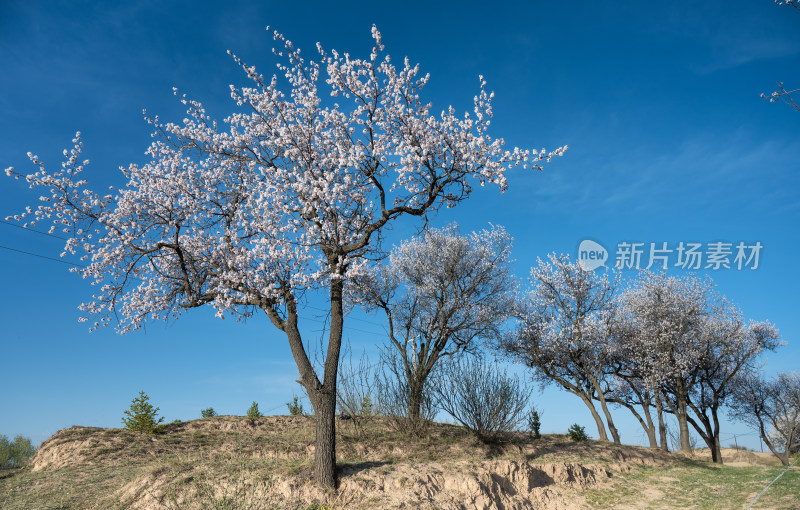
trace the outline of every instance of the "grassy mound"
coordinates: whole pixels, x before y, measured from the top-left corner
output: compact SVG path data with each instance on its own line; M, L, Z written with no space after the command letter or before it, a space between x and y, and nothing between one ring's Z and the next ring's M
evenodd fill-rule
M474 440L462 427L436 423L427 437L414 440L394 431L387 422L377 418L360 430L347 421L338 425L337 454L341 485L337 493L322 491L311 482L314 448L313 416L277 416L257 418L222 416L163 426L157 435L141 435L121 429L74 427L60 431L44 443L25 468L0 471L0 509L104 509L125 508L180 509L211 508L229 509L400 508L530 508L553 509L603 508L741 508L782 470L764 454L753 452L735 458L733 450L722 453L737 461L725 466L713 465L701 455L691 458L630 446L593 442L574 443L558 434L532 441L523 433L498 444L486 445ZM760 498L757 508L800 508L800 470L794 468Z

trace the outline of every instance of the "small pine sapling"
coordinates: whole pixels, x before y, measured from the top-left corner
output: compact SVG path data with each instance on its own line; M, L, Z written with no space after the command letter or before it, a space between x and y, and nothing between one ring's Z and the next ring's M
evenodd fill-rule
M585 431L585 427L579 426L576 422L569 427L567 434L572 441L579 442L585 441L589 439L589 438Z
M250 407L247 411L246 414L247 417L252 419L259 418L263 416L264 415L259 411L257 402L253 401Z
M540 420L540 415L538 411L535 407L531 407L530 413L528 417L528 428L532 439L538 439L541 437L540 430L541 423Z
M303 406L298 397L294 396L292 401L286 404L289 412L291 416L300 416L304 414Z
M157 426L165 419L161 417L156 420L156 418L159 408L154 408L149 402L149 397L144 391L140 391L139 397L134 398L129 409L124 411L123 423L128 430L150 434L156 431Z
M363 417L370 417L374 415L374 405L369 395L365 395L362 400L359 414Z

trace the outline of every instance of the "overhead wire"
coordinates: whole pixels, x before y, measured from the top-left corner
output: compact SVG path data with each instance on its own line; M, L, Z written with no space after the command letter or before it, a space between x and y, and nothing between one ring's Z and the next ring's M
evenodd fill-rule
M3 249L14 252L77 267L86 268L85 264L76 263L24 250L3 245L0 245L0 249ZM40 234L60 239L68 239L51 233L20 226L4 220L0 220L0 223L23 229ZM356 331L371 335L380 334L373 331L369 331L357 328L347 327L347 331ZM379 324L361 319L350 317L354 320L376 326L381 326ZM325 321L308 317L300 319L324 324ZM327 311L321 308L308 305L307 307L319 311ZM323 330L315 330L316 333Z
M69 240L69 238L57 235L52 233L39 230L33 228L20 225L11 222L0 218L0 223L1 223L17 228L32 232L51 237L63 240Z
M3 249L27 255L49 260L77 267L87 267L87 266L80 264L67 261L56 258L43 255L14 248L2 245L0 245L0 249Z
M350 317L351 320L353 320L380 327L381 327L385 326L382 324L378 324L378 323L354 317ZM324 312L328 312L328 310L322 308L316 307L309 305L305 307Z

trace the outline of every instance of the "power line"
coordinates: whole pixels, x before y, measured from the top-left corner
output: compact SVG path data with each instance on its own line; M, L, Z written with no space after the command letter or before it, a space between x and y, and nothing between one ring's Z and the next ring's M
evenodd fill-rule
M367 334L374 335L378 335L383 333L377 333L373 331L369 331L351 327L345 326L344 331L355 331ZM306 320L323 324L327 323L326 322L318 319L314 319L306 317L304 318L300 318L300 320ZM316 332L323 332L328 330L326 329L318 329L312 331Z
M9 247L1 245L0 244L0 248L3 249L32 256L49 260L73 266L78 267L87 267L87 266L80 264L75 263L52 257L42 255L30 252Z
M378 324L378 323L354 317L349 317L351 321L352 320L353 320L361 322L375 326L383 328L385 326L382 324ZM308 305L305 307L324 312L328 312L329 310L312 306Z
M14 227L28 231L51 237L63 240L69 240L69 238L61 236L47 232L20 225L1 219L0 218L0 223L2 223Z
M86 265L67 261L60 259L39 254L27 251L0 245L0 249L3 249L35 257L53 261L77 267L86 268ZM373 335L380 334L373 331L368 331L356 328L347 327L347 331L356 331L367 334ZM301 320L306 320L324 324L327 322L325 321L308 317L302 317ZM319 308L308 306L308 308L325 311ZM361 320L361 322L367 322L368 324L377 325L377 324ZM47 235L52 235L41 232L37 232ZM360 319L352 318L354 320L358 320ZM324 330L316 330L320 332Z
M749 510L758 499L779 479L800 460L799 456L792 464L788 466L774 479L749 503L745 510Z

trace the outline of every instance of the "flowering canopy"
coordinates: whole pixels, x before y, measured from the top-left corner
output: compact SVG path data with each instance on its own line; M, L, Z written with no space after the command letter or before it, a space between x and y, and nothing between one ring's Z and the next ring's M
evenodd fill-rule
M154 128L154 140L146 153L152 160L123 169L128 184L104 196L89 190L80 175L88 161L81 161L82 142L78 133L60 171L48 172L37 156L28 154L38 171L25 177L32 187L49 189L40 206L14 217L51 222L55 229L70 235L64 252L83 252L89 266L76 269L101 288L81 309L99 318L95 325L108 324L110 316L119 313L121 333L140 328L145 320L179 316L182 309L212 304L220 317L229 312L248 317L256 307L265 310L276 325L284 324L300 293L358 273L366 258L382 257L380 228L401 215L422 216L441 207L452 207L471 193L470 177L506 189L505 169L513 166L534 167L567 149L566 145L552 152L504 148L503 140L489 135L493 93L487 93L482 76L472 112L458 117L452 107L435 116L419 96L429 78L406 58L399 69L384 52L379 31L373 26L374 47L366 60L317 47L318 59L309 60L277 31L273 36L284 48L273 52L280 58L279 74L268 79L231 54L255 85L229 91L239 109L220 123L210 117L201 103L179 96L189 115L180 123L164 123L157 117L147 119ZM8 176L21 177L13 168L6 169ZM332 98L322 101L322 88Z
M568 255L549 254L548 263L538 258L538 267L532 268L530 278L531 290L527 293L523 307L523 316L519 329L503 343L512 352L524 352L528 362L542 370L543 380L549 382L551 376L545 374L566 372L568 380L574 378L573 372L581 372L589 365L602 372L600 368L611 355L610 327L615 311L613 298L619 279L619 274L603 274L582 269L577 262L571 262Z
M510 271L512 238L503 227L497 226L472 233L466 236L460 234L456 224L443 229L432 229L402 243L391 252L388 264L377 264L356 279L351 289L353 300L363 305L367 310L384 309L389 320L390 339L402 352L409 348L417 355L417 342L423 341L421 353L427 362L428 350L447 355L467 347L476 337L491 338L500 335L499 328L514 310L514 294L516 285ZM445 352L446 347L454 352Z
M397 377L404 407L400 412L406 413L412 428L423 427L429 375L436 370L442 357L452 356L462 351L474 349L476 340L499 337L501 327L514 311L516 285L510 269L513 238L501 226L461 236L456 224L443 229L430 229L394 248L390 255L388 264L378 263L356 278L348 290L352 300L370 310L380 310L386 315L390 345L383 353L384 362Z

